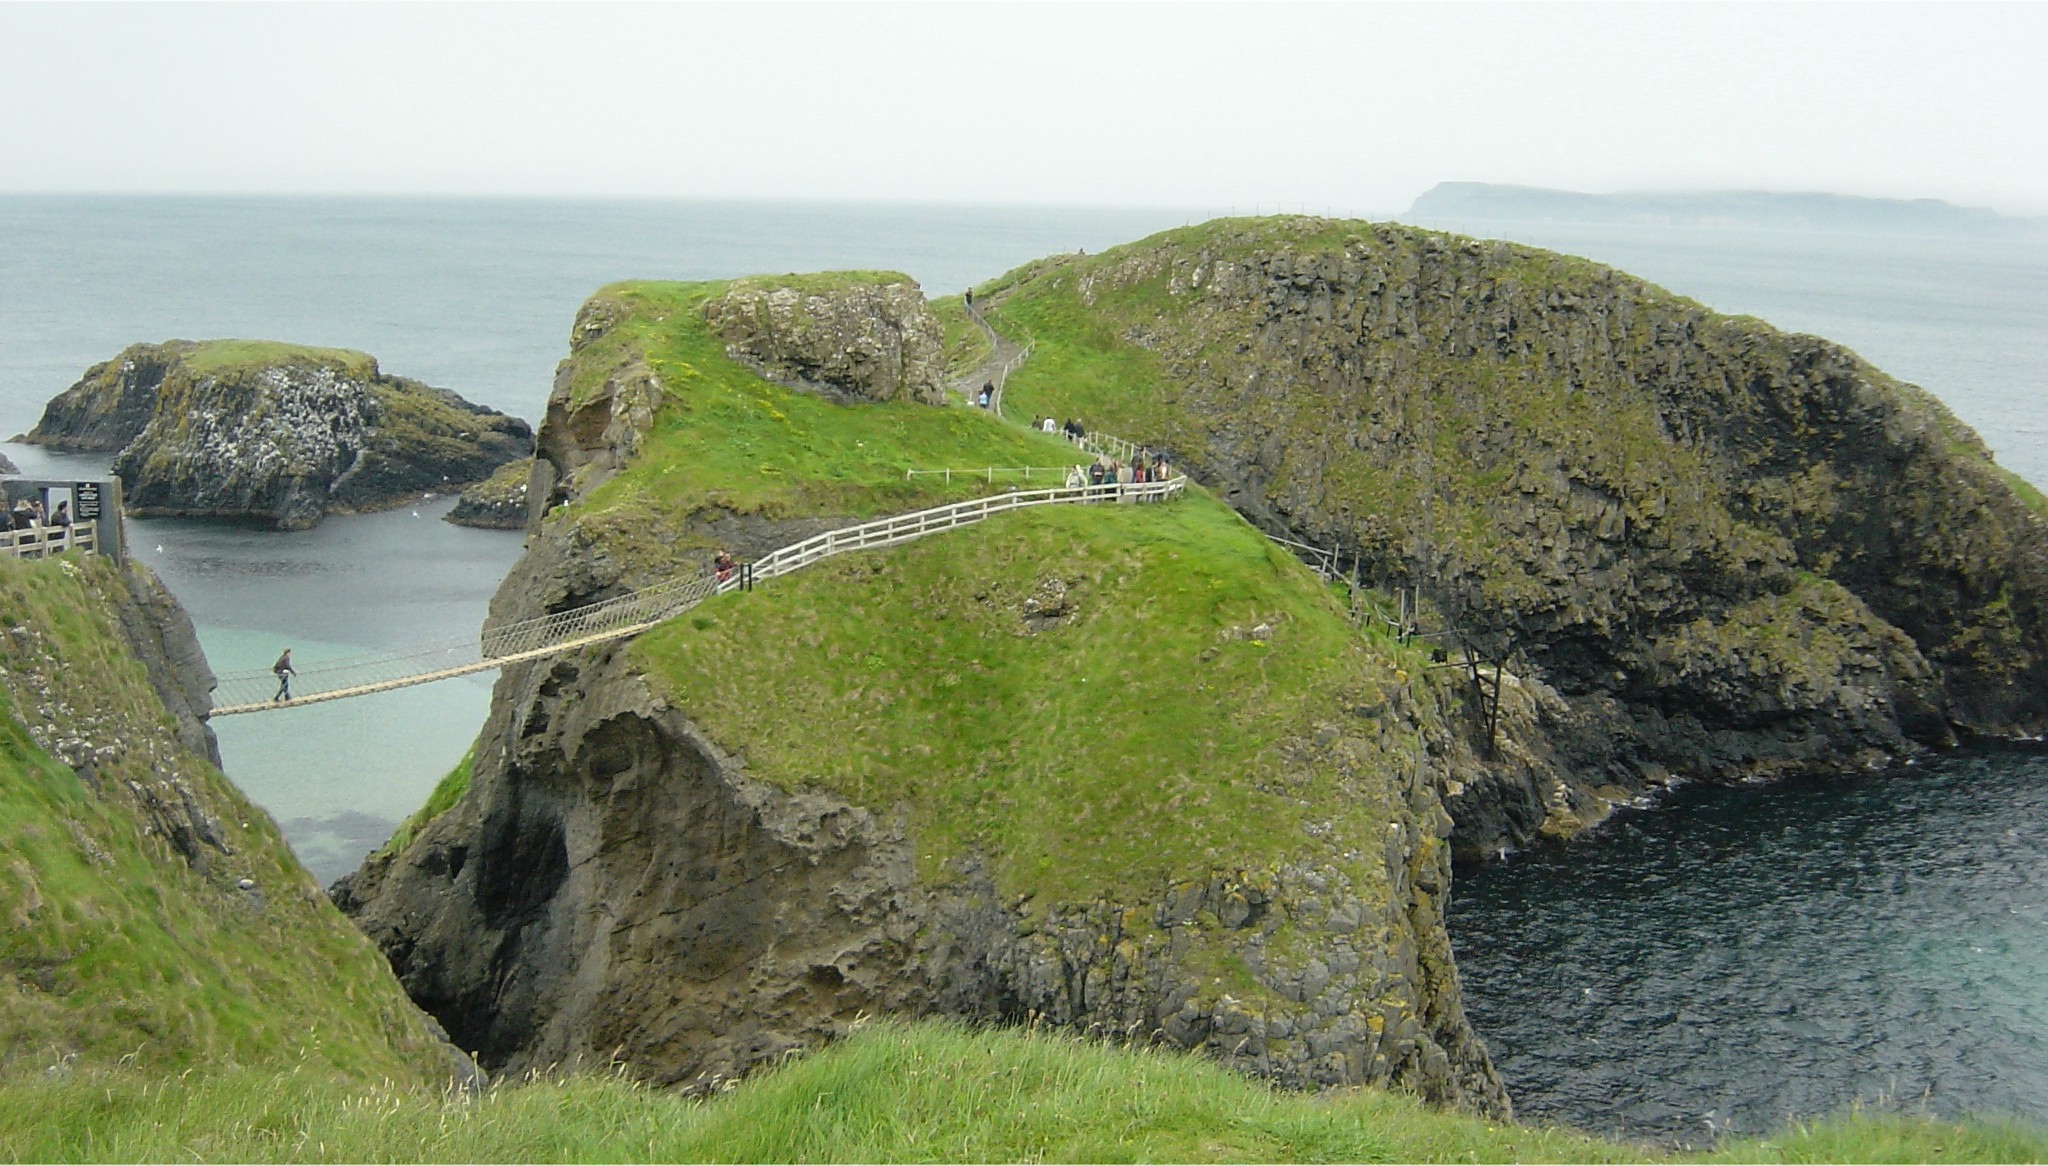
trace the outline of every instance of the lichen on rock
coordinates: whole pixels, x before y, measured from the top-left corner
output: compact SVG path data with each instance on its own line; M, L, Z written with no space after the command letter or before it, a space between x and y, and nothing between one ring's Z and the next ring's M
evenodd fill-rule
M287 530L313 526L327 513L372 510L396 505L408 498L473 482L532 450L530 428L517 419L465 401L452 392L380 373L374 360L360 353L258 342L173 342L137 345L95 368L48 404L40 424L23 439L65 450L112 452L130 513L258 519Z
M936 405L945 399L944 331L913 280L894 273L844 273L827 277L757 277L736 282L724 295L706 303L704 313L714 332L726 341L728 355L757 369L767 379L849 400L911 400Z
M498 468L491 477L462 491L457 503L444 517L450 523L489 529L518 530L525 526L529 516L529 481L534 466L531 457L508 462Z

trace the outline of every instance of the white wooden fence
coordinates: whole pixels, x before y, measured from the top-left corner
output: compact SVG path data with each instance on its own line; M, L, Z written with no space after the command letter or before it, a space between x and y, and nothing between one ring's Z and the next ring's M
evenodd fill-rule
M934 507L826 532L774 551L756 562L725 571L705 570L571 610L506 624L486 625L481 635L421 645L414 650L311 663L292 674L288 693L270 670L246 670L217 676L212 716L224 716L290 707L390 690L480 671L634 635L686 611L712 595L792 572L835 554L888 546L983 520L993 514L1040 505L1156 501L1177 497L1187 486L1184 475L1162 481L1017 491Z
M10 529L0 530L0 553L20 558L42 558L72 550L97 553L97 525L89 521L71 526L41 526L20 530Z

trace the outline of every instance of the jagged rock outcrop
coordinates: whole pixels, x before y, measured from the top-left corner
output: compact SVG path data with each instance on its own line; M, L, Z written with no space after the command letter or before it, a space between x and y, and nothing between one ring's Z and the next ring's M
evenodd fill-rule
M869 278L811 277L761 277L736 282L725 294L708 302L703 311L715 334L725 341L727 355L753 367L770 380L848 400L908 400L937 405L945 400L943 330L915 282L894 273L876 273Z
M1214 782L1253 781L1289 817L1283 844L1247 863L1215 863L1180 830L1158 844L1159 885L1059 896L1017 891L1002 854L970 844L932 870L912 804L770 777L747 766L744 749L779 732L768 722L715 734L643 671L630 645L616 644L503 670L462 798L394 854L378 854L330 893L383 949L410 993L496 1071L615 1059L652 1082L703 1088L844 1032L862 1013L932 1014L1058 1026L1191 1048L1290 1086L1382 1082L1487 1113L1507 1113L1507 1101L1482 1045L1465 1022L1442 914L1451 874L1439 750L1455 744L1440 707L1417 703L1397 681L1349 679L1374 696L1319 692L1332 711ZM691 415L679 365L618 340L689 299L623 286L604 290L580 312L539 437L527 551L493 601L492 620L524 619L654 581L690 561L689 550L618 521L608 482L637 465L658 427ZM1097 584L1054 577L1020 586L1004 635L1055 637L1084 605L1143 607L1122 567ZM844 520L782 509L727 510L675 505L744 559ZM925 618L977 618L1012 607L1000 583ZM1228 643L1258 654L1275 631L1263 625L1204 637L1208 657ZM1177 665L1143 652L1126 665L1165 678ZM1268 570L1265 546L1247 533L1246 561ZM1322 590L1293 573L1305 594L1326 605ZM1191 783L1190 808L1210 796Z
M133 346L97 367L47 405L41 422L22 439L66 450L116 452L113 468L122 480L129 513L258 519L288 530L311 527L327 513L380 509L415 496L484 479L501 464L531 452L531 430L523 421L465 401L452 392L381 373L374 360L360 353L257 342L171 342Z
M525 527L531 508L528 502L529 481L533 467L532 458L522 458L502 465L489 478L462 491L457 504L444 515L446 522L488 529L517 530Z
M1455 663L1476 654L1474 708L1487 706L1492 663L1503 661L1526 717L1504 741L1474 721L1489 762L1467 775L1451 805L1461 852L1472 856L1524 841L1544 827L1566 834L1671 775L1713 780L1860 767L1964 734L2039 733L2048 723L2048 535L2040 495L1996 466L1979 438L1924 392L1889 378L1837 345L1721 315L1602 266L1507 243L1477 241L1385 224L1289 219L1221 222L1031 272L996 298L1040 343L1103 348L1145 372L1087 421L1162 446L1266 530L1335 550L1371 584L1419 589ZM1035 386L1027 365L1011 391L1056 414L1077 411L1062 385ZM1090 335L1063 331L1061 312L1089 321Z

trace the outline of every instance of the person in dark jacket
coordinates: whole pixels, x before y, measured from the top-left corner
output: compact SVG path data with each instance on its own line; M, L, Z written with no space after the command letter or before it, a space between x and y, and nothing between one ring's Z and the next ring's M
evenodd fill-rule
M291 699L289 686L291 677L296 674L291 659L291 647L286 647L273 665L272 670L279 680L279 688L273 698L273 702L283 702Z

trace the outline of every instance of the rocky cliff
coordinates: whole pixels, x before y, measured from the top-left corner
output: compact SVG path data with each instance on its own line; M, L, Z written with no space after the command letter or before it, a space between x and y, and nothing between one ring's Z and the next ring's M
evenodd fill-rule
M842 1033L863 1013L939 1014L1071 1029L1193 1048L1289 1085L1391 1082L1443 1101L1504 1113L1507 1100L1462 1012L1441 910L1451 877L1442 798L1456 694L1423 674L1425 656L1355 630L1324 587L1213 501L1196 496L1170 506L1036 509L891 550L857 554L707 605L640 638L504 671L460 801L333 889L419 1001L489 1064L510 1069L616 1058L646 1079L701 1088ZM714 538L748 556L870 504L908 510L962 488L938 478L906 482L903 465L1054 464L1069 448L963 408L821 396L757 378L752 371L814 362L802 326L777 325L731 355L725 285L616 285L581 312L540 438L529 552L493 602L494 619L533 615L660 578Z
M1923 391L1890 378L1835 344L1716 313L1608 268L1538 250L1383 224L1292 219L1207 223L1085 258L1029 268L979 290L1000 326L1037 340L1036 355L1009 383L1009 408L1068 416L1165 447L1264 529L1332 549L1372 587L1420 591L1425 627L1471 681L1469 737L1478 758L1450 800L1460 852L1471 855L1584 826L1614 802L1679 776L1708 780L1859 767L1964 735L2040 733L2048 717L2048 536L2041 494L1998 467L1978 437Z
M467 402L453 393L381 373L373 359L356 352L247 341L172 342L136 345L92 370L48 404L40 424L22 439L61 449L112 452L130 513L260 519L287 530L311 527L326 513L379 509L418 495L481 480L502 464L531 452L531 431L524 422Z
M943 329L915 283L895 273L848 273L834 276L776 277L739 281L705 306L705 320L726 346L726 354L776 382L854 401L910 400L935 405L944 401Z
M58 1076L131 1064L158 1071L244 1067L299 1068L365 1082L387 1079L434 1082L474 1071L403 995L372 947L334 911L268 819L218 773L212 739L200 718L211 683L187 617L146 568L86 556L35 562L0 559L0 867L0 1073Z

